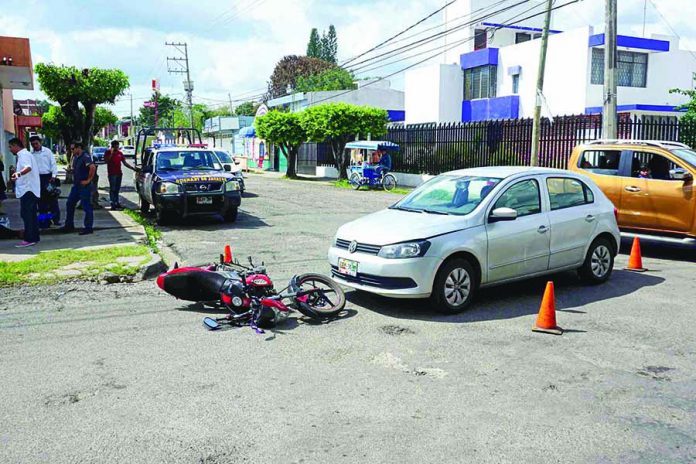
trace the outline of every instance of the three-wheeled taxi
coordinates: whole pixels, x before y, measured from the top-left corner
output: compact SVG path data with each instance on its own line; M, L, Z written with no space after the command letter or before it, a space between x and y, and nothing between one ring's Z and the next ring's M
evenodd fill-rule
M346 154L350 157L351 162L350 166L349 181L353 189L357 190L362 186L366 186L369 188L378 187L382 188L386 191L390 191L397 187L396 177L390 173L392 166L391 154L396 152L400 149L398 145L389 141L354 141L345 145Z

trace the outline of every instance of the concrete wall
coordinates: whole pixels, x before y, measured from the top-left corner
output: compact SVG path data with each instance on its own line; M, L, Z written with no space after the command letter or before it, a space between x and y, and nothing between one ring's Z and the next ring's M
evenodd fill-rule
M397 186L404 187L416 187L435 176L424 174L413 174L393 172L391 173L397 178ZM338 178L338 172L336 168L331 167L317 166L316 169L316 176L322 178L334 179Z
M368 86L347 93L340 91L311 92L305 94L307 104L311 105L317 103L342 102L357 105L367 105L388 110L404 110L404 92L388 88L383 88Z
M461 103L463 96L463 72L458 64L450 65L436 64L410 70L405 75L405 115L407 124L434 122L452 122L461 121Z

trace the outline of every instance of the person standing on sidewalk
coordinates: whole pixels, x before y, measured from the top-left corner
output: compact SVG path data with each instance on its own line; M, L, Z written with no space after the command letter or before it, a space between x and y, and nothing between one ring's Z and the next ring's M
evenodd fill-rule
M80 202L84 213L84 228L78 235L85 235L93 233L93 210L91 200L91 184L96 171L96 167L90 155L83 150L83 142L75 142L73 145L72 155L73 186L68 197L66 205L66 218L64 227L60 229L63 232L74 232L74 216L77 203Z
M112 210L119 210L123 208L120 204L119 195L123 177L122 166L123 165L132 170L137 172L138 170L129 164L126 160L124 155L119 149L119 141L111 141L111 149L106 151L104 158L107 165L107 170L110 189L110 201Z
M30 136L30 142L32 149L32 154L37 162L41 184L41 197L39 203L39 213L42 214L52 213L51 222L55 225L59 225L60 217L60 211L58 202L58 198L50 196L46 190L50 182L56 182L58 173L57 163L53 152L49 149L42 146L41 139L38 135Z
M26 247L36 245L40 240L37 214L38 212L38 202L41 190L38 164L30 152L25 149L22 141L17 138L13 138L8 141L10 151L17 157L16 172L12 175L12 179L15 183L15 194L20 200L20 206L21 216L24 223L24 239L15 247Z

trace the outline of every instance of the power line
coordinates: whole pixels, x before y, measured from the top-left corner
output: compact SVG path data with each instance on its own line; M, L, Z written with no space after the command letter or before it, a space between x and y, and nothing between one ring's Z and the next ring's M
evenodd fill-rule
M426 62L440 55L440 52L437 53L385 76L379 78L362 86L363 88L402 73L407 70ZM492 29L499 30L507 26L513 25L544 14L546 12L540 12L512 22L506 22ZM324 101L331 100L336 98L356 91L358 89L351 89L339 94L315 101L308 105L309 106L315 105ZM551 9L554 11L579 2L584 0L571 0L561 5L555 6ZM462 45L460 44L454 44L448 47L445 51L448 51ZM474 37L468 37L469 41L474 39Z
M167 57L167 64L174 63L175 67L173 69L168 67L168 72L176 74L186 74L186 81L184 81L184 90L186 94L189 112L191 127L194 127L194 121L192 97L193 87L193 83L190 78L190 73L187 43L183 43L165 42L165 45L173 47L183 54L183 58L179 57Z

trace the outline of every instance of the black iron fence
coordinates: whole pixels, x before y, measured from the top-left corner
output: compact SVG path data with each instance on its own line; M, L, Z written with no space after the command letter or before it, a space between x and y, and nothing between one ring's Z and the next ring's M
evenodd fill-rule
M437 174L451 170L492 165L529 165L532 140L532 119L519 119L465 123L402 125L390 125L385 139L399 144L401 150L392 157L393 171L418 174ZM578 144L602 138L602 121L600 116L579 115L559 117L552 120L542 119L539 164L546 167L565 168L573 148ZM696 145L696 125L680 123L676 118L631 118L626 115L620 115L618 126L619 138L626 139L681 141L692 146ZM333 157L326 144L317 144L317 146L303 148L316 153L316 166L334 166Z

